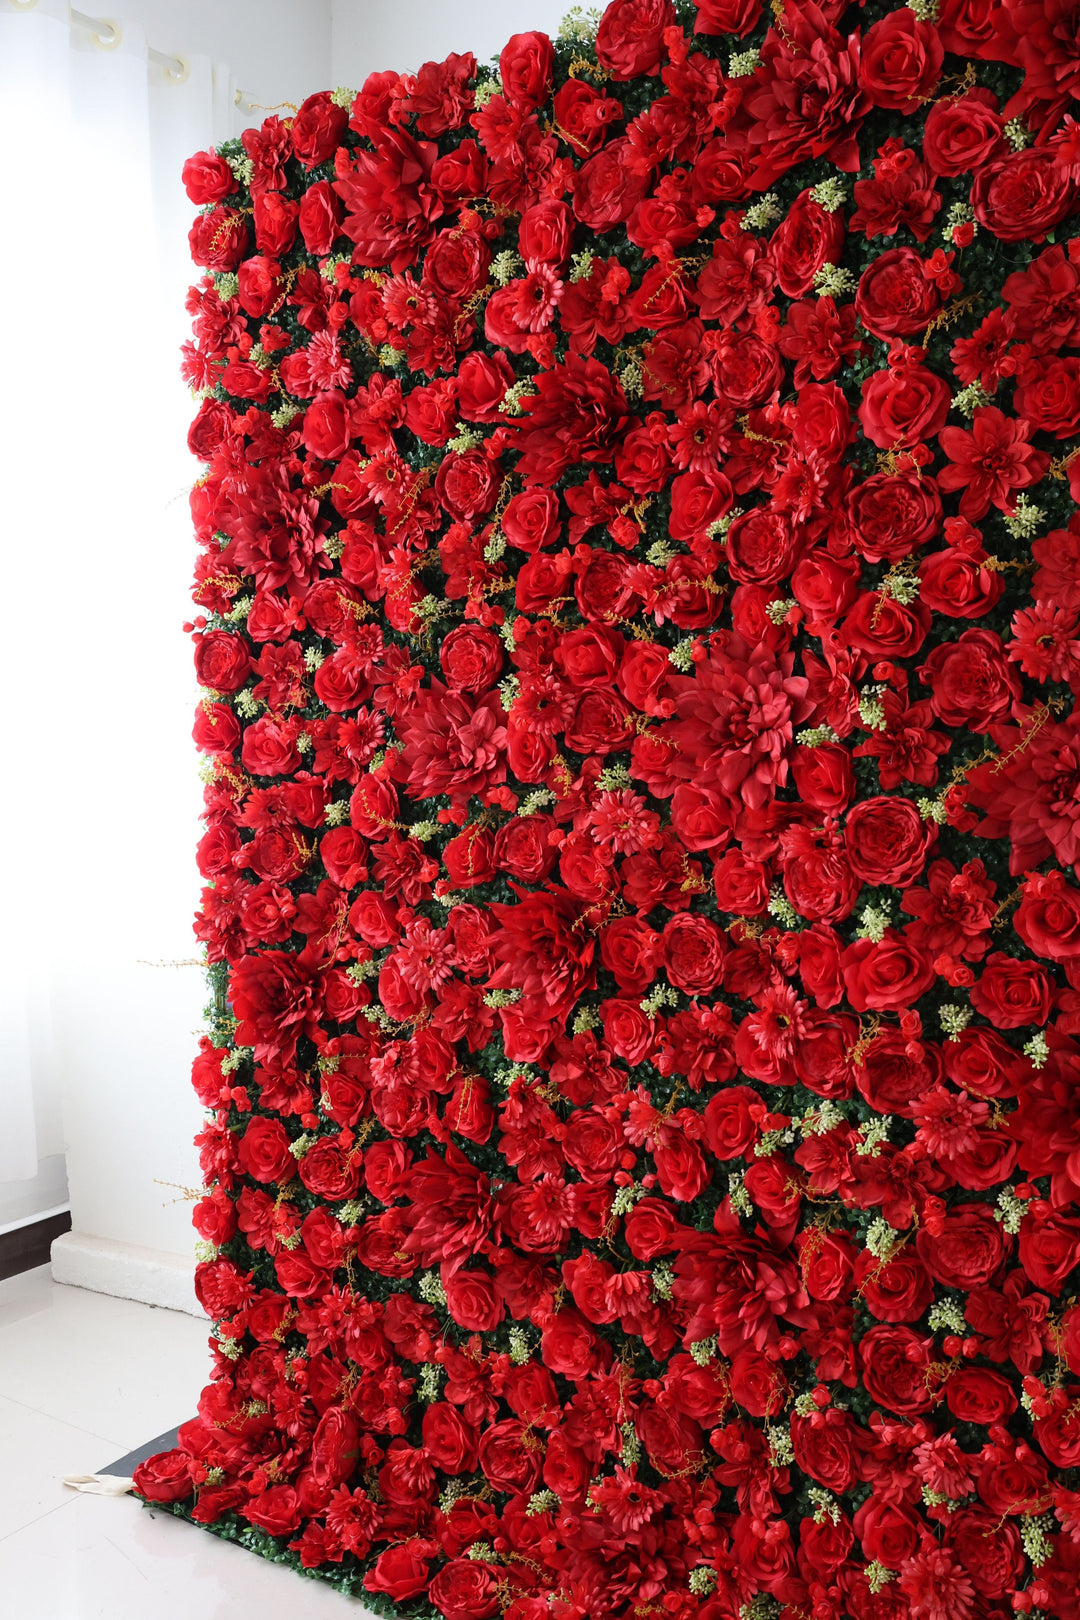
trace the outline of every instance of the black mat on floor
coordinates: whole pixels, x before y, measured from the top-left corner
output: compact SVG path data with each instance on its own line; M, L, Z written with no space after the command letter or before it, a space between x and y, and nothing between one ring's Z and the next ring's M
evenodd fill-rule
M125 1477L131 1476L138 1465L153 1455L174 1448L177 1443L179 1425L172 1429L145 1443L133 1451L99 1470L103 1474Z

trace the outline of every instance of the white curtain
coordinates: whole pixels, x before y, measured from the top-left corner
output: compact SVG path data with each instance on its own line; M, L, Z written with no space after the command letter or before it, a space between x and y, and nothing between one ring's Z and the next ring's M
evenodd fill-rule
M183 158L243 127L229 74L206 59L192 58L169 75L124 16L99 34L73 20L60 0L0 0L0 521L4 717L0 756L0 1185L37 1175L42 1097L61 1091L75 1225L116 1237L137 1229L161 1244L161 1194L152 1181L185 1169L192 1118L183 1072L203 994L198 970L146 966L193 955L189 924L197 895L192 859L200 794L190 736L195 692L189 645L182 636L193 560L185 493L198 470L185 449L185 429L193 408L178 376L179 344L190 333L183 292L193 278L185 242L193 211L179 183Z

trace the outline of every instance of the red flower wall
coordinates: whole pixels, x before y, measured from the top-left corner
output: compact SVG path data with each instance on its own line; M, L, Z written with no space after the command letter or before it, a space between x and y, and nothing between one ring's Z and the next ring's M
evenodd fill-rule
M197 1291L214 1323L212 1378L176 1449L139 1469L143 1496L396 1614L463 1620L670 1616L674 1620L1003 1620L1011 1614L1080 1617L1080 891L1069 872L1080 842L1080 458L1080 57L1077 0L918 0L909 7L730 0L613 0L598 23L512 37L491 74L467 54L309 100L185 166L197 282L183 373L198 395L194 638L207 800L199 919L215 997L193 1075L204 1108Z

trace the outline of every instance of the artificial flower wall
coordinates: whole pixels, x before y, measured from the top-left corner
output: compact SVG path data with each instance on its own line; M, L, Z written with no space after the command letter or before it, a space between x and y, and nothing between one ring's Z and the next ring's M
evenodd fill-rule
M490 72L466 53L309 100L185 166L198 280L183 373L198 395L194 643L206 792L199 918L215 995L193 1078L202 1105L199 1296L214 1323L212 1378L175 1449L139 1469L143 1496L394 1614L452 1619L973 1620L1080 1615L1080 891L1070 874L1080 838L1080 517L1080 144L1077 0L919 0L907 7L751 0L613 0L596 24L572 14L559 37L516 33Z

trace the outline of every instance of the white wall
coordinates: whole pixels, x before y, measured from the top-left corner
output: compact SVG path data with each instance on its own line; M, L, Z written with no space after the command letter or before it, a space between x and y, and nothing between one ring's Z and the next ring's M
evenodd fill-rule
M513 33L534 29L554 35L564 15L571 9L572 0L331 0L333 82L358 89L369 72L381 70L414 71L422 62L443 59L451 52L474 51L481 66L498 53Z

